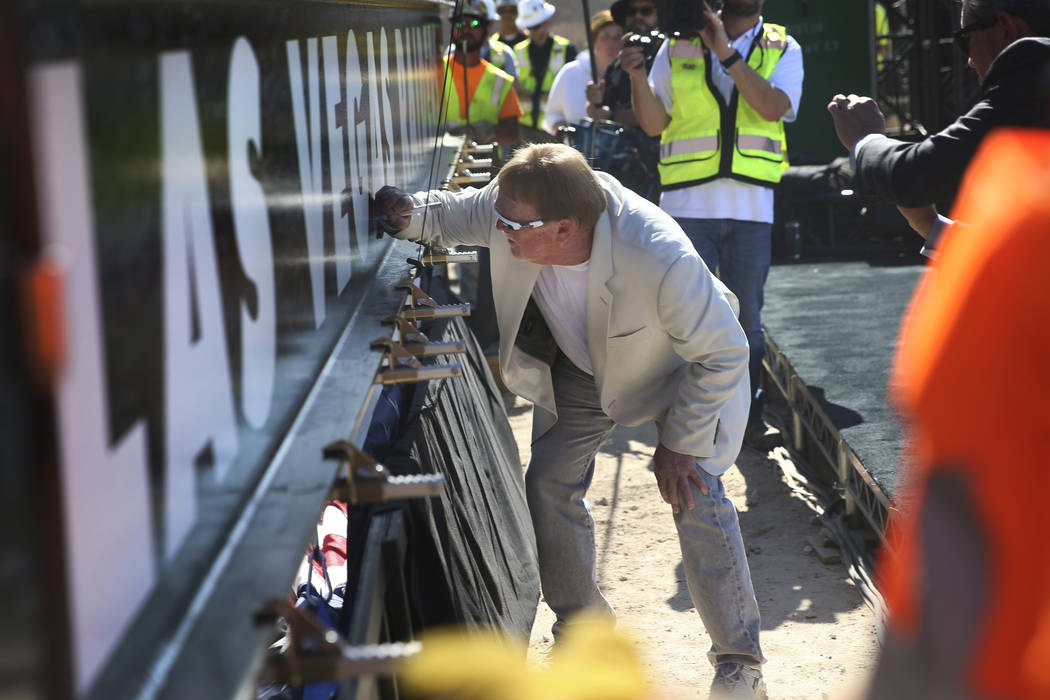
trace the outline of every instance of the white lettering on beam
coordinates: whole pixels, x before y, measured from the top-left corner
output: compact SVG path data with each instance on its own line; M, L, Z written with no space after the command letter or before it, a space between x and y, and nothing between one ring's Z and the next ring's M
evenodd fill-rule
M289 40L286 46L301 187L302 205L305 224L309 271L314 311L315 328L320 328L325 318L324 269L324 209L325 199L321 153L320 124L320 78L318 62L318 43L316 38L306 39L308 104L304 97L303 74L298 40Z
M396 51L398 79L397 88L399 115L401 158L402 172L399 180L405 183L414 182L416 175L415 159L416 145L414 102L412 98L412 86L415 80L415 74L411 59L411 32L406 30L404 44L401 29L396 29L394 34Z
M264 191L251 172L249 158L253 144L260 158L262 151L259 65L248 41L242 37L236 40L231 56L228 83L228 154L233 222L241 263L247 279L253 286L251 299L241 299L241 400L243 415L252 428L262 429L269 415L273 401L276 355L276 303L272 238Z
M383 116L382 120L374 122L377 128L382 124L384 137L382 154L384 171L386 176L384 184L400 182L396 170L395 156L396 150L393 116L391 101L391 62L389 52L389 44L386 29L382 28L380 32L380 38L379 59L381 71L380 75L379 94Z
M147 432L144 421L137 421L113 447L107 444L111 429L103 356L103 335L92 206L78 66L65 63L32 68L29 80L31 118L41 230L45 241L65 257L65 320L67 324L68 361L58 382L57 415L61 469L61 503L65 532L65 549L72 638L73 676L77 696L84 694L156 581L148 489Z
M358 252L362 259L366 259L369 244L368 215L368 199L371 183L368 172L368 124L369 106L364 100L364 84L362 78L358 44L353 30L349 30L346 38L345 99L347 122L346 128L349 136L350 181L349 183L354 220L354 227L358 248Z
M386 94L386 83L388 78L386 33L384 28L379 34L379 48L377 52L373 44L373 32L368 32L366 42L368 51L367 60L370 110L369 125L371 137L370 166L371 178L369 190L378 190L382 185L394 183L394 176L387 171L388 149L391 144L392 135L389 100ZM380 56L377 62L376 53Z
M348 104L343 96L338 57L338 41L336 36L322 37L322 47L325 87L325 95L330 172L330 197L334 234L334 250L337 285L337 292L341 293L349 282L352 275L349 218L343 202L346 195L347 181L346 176L344 138L349 120L352 116L347 109Z
M190 55L186 52L170 52L160 56L160 102L162 157L163 282L165 318L165 432L166 454L165 477L165 556L170 559L177 551L196 518L196 459L203 450L211 446L216 481L221 483L238 450L238 444L222 304Z
M439 136L439 126L444 123L440 113L445 112L447 119L448 101L441 99L441 85L436 81L426 81L429 104L429 117L426 122L430 125L430 140L436 140ZM426 49L425 56L430 57L435 56L438 50L436 30L428 28L426 32Z

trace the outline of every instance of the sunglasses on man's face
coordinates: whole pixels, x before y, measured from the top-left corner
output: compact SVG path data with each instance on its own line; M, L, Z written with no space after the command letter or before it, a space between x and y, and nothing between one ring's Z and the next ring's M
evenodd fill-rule
M503 6L496 9L499 15L517 15L517 10L516 6Z
M628 7L625 10L625 16L629 18L638 15L646 17L653 15L656 10L655 5L637 5Z
M513 232L518 232L522 230L535 229L552 222L552 220L537 220L525 223L517 222L506 218L497 210L493 206L493 211L499 224L500 222L504 227Z
M474 29L483 25L483 20L476 18L459 18L452 21L452 28L465 28Z
M964 54L969 55L969 50L970 34L975 31L991 28L998 22L996 16L982 20L977 20L968 24L953 32L953 38L956 44Z

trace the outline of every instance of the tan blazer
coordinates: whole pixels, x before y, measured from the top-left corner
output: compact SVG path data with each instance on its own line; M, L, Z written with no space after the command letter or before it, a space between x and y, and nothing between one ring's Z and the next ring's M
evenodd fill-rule
M738 320L736 298L708 270L681 229L669 215L603 173L598 174L609 204L596 225L589 267L587 313L589 352L603 410L617 423L631 426L655 419L662 444L675 451L696 456L707 472L717 475L727 470L739 453L749 408L748 345ZM495 180L484 188L454 193L436 191L416 193L417 201L439 199L444 206L428 211L424 234L421 214L400 236L446 246L477 245L490 247L492 284L500 338L499 360L504 381L510 390L535 404L533 439L549 429L557 419L550 365L516 346L521 320L542 266L512 257L505 235L496 229L493 208L499 185Z

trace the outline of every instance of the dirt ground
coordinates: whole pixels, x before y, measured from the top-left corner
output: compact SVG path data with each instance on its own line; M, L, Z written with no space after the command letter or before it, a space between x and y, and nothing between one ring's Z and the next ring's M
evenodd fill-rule
M850 580L844 564L822 564L806 541L820 532L811 509L786 483L776 460L789 458L783 447L767 455L745 448L737 464L724 477L725 488L738 510L762 618L762 646L768 661L763 668L770 700L803 700L852 698L863 688L878 652L876 616ZM714 671L705 657L710 644L686 588L677 537L669 506L661 501L651 469L651 456L656 444L656 428L651 424L632 429L616 428L599 453L593 482L588 495L595 521L599 584L617 612L618 625L632 634L661 697L688 700L704 698ZM541 600L530 644L529 661L542 665L551 651L553 614ZM529 458L531 406L519 398L507 401L524 468Z

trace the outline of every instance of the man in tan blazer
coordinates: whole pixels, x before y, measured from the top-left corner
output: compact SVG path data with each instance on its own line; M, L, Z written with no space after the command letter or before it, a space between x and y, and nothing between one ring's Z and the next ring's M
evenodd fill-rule
M713 643L709 656L716 669L714 693L745 692L732 697L765 697L760 668L759 615L735 510L724 494L720 477L739 454L749 406L748 345L736 316L735 297L710 273L674 219L606 174L593 172L578 151L558 144L538 144L521 149L486 188L455 193L432 191L411 196L391 186L376 192L377 207L392 235L436 244L488 246L500 339L499 364L508 389L534 403L532 455L525 476L527 498L534 525L544 597L558 618L553 630L556 636L572 615L587 608L613 613L596 582L593 524L585 497L598 448L616 423L632 426L654 419L660 435L653 466L661 496L670 504L678 530L689 590ZM443 204L423 218L398 213L427 200Z

